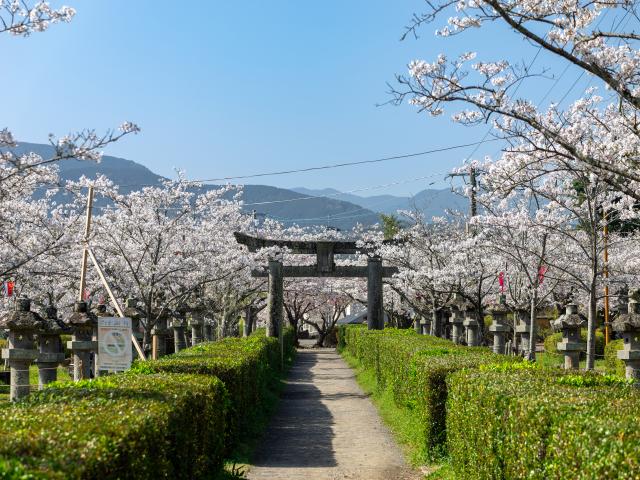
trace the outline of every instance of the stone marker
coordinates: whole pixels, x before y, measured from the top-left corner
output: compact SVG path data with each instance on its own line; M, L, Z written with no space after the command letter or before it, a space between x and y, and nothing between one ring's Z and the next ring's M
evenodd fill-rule
M620 333L623 339L623 349L618 351L617 355L625 364L625 368L626 378L634 380L636 382L640 382L640 290L637 289L630 292L628 304L628 312L619 316L613 323L613 330Z
M92 365L91 360L91 354L97 352L98 346L98 342L93 339L97 338L97 316L88 310L87 302L82 301L77 301L74 305L74 311L66 321L67 326L72 330L72 341L67 342L67 347L73 352L74 377L74 381L91 378Z
M37 364L39 372L39 388L42 389L44 385L53 382L57 380L57 369L58 365L64 362L65 356L62 346L61 335L65 330L61 325L57 317L57 309L50 305L46 310L46 317L43 321L43 327L38 336L38 340L39 354L37 360Z
M562 341L557 344L558 351L564 352L564 368L568 370L579 368L579 363L580 353L586 351L586 343L581 341L580 331L587 323L587 319L578 313L578 305L569 303L566 307L566 312L552 323L554 330L562 332Z
M431 328L431 322L430 317L421 317L420 320L420 327L421 333L422 335L426 335L430 334Z
M497 354L505 354L505 338L506 332L510 329L506 322L507 313L509 311L506 305L506 297L502 294L499 298L499 302L489 308L489 313L492 315L493 321L488 330L493 334L493 352Z
M35 335L41 331L44 322L41 316L30 310L31 302L29 298L19 297L16 301L13 309L0 320L0 328L9 330L8 348L2 350L2 358L8 361L10 369L10 400L15 401L30 394L29 366L38 356L38 352L34 347Z

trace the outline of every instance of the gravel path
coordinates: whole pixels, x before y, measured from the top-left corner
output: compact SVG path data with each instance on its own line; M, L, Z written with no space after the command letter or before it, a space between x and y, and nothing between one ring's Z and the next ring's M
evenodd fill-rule
M257 452L248 476L250 480L337 480L342 479L361 480L417 480L421 476L408 468L398 447L387 428L381 421L375 408L356 382L354 373L333 349L304 349L299 351L286 383L278 409Z

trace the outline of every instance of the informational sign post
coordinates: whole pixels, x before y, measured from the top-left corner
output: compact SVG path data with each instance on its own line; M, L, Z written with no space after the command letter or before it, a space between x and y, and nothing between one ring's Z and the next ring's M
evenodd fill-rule
M98 351L97 366L99 371L106 371L113 372L126 370L130 368L132 361L132 324L130 318L110 317L98 317Z

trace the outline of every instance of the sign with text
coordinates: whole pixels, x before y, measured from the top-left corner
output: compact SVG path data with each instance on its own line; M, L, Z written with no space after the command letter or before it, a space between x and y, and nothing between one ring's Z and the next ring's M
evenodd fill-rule
M131 341L132 331L132 324L130 318L110 317L98 317L98 351L97 366L99 371L123 371L130 368L132 360L132 345Z

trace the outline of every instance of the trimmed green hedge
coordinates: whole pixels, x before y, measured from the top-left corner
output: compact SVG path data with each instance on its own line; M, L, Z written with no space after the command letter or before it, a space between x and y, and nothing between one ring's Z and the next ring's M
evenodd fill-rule
M421 436L419 440L422 458L429 459L443 455L446 436L445 409L447 394L446 377L451 373L464 368L473 368L487 363L508 361L519 362L519 358L496 355L486 348L458 346L447 340L427 335L417 335L413 329L402 330L388 329L380 331L370 331L363 327L350 327L345 330L346 351L352 356L356 358L363 367L375 373L378 388L391 390L396 406L410 410L421 426Z
M562 340L562 334L558 332L545 337L544 344L545 352L551 353L560 354L557 348L557 344ZM604 354L605 342L604 334L600 331L596 331L595 350L595 354L601 356ZM581 329L581 341L586 344L587 338L587 329ZM581 357L583 360L586 356L586 352L581 352Z
M233 339L201 344L160 360L135 364L129 372L76 383L56 383L16 404L6 404L0 408L3 421L0 426L0 479L80 479L217 478L225 457L244 433L250 431L250 419L258 417L270 392L273 397L282 364L278 339L266 338L261 330L247 339ZM284 335L285 357L291 357L294 351L292 330Z
M560 370L538 368L534 365L524 363L520 365L485 366L475 370L463 370L452 375L447 381L449 390L447 412L448 449L457 478L492 479L520 478L535 479L618 479L637 478L640 471L640 422L640 394L619 377L580 373L566 373Z
M22 402L4 407L1 412L3 420L0 424L0 478L50 478L54 479L89 478L111 479L124 478L210 478L221 468L223 459L225 417L227 398L222 382L216 378L197 375L143 375L123 374L77 383L60 383L32 395Z
M604 355L605 359L605 366L607 373L611 374L615 374L624 377L625 375L625 366L624 362L617 357L617 352L623 348L623 339L619 339L608 342L610 343L605 347Z

